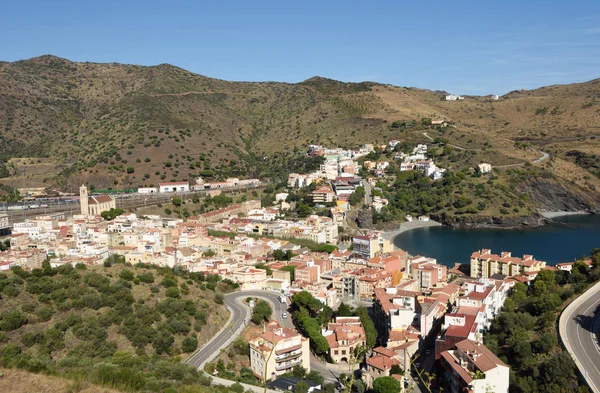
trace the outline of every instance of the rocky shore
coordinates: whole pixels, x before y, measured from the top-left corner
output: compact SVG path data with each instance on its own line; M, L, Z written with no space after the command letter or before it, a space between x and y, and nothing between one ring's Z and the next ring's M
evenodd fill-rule
M548 219L536 213L528 216L510 216L506 217L488 216L475 216L471 215L457 216L442 214L433 216L434 219L444 225L460 229L513 229L534 228L543 226L547 224Z

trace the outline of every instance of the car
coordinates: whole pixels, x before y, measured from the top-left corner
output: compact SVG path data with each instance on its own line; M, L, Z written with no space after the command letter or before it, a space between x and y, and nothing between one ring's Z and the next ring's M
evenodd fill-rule
M425 356L426 354L427 356L431 355L432 351L431 349L427 349L425 352Z
M283 319L287 318L287 313L285 312L282 313L282 318L285 318Z

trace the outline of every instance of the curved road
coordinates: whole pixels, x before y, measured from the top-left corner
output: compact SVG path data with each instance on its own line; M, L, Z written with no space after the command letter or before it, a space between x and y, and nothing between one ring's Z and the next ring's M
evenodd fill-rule
M530 163L534 164L539 163L549 158L549 153L543 152L545 151L537 150L532 148L533 151L537 152L542 154L542 156L538 158L531 161ZM516 167L525 165L525 162L522 163L510 164L495 166L495 168L499 168ZM447 145L455 148L461 150L476 150L478 149L474 149L466 148L451 144L447 144ZM432 141L434 141L434 139L425 132L422 134L427 138Z
M600 393L600 351L597 334L600 329L600 282L593 286L593 287L577 298L565 309L561 315L559 322L559 333L566 349L572 356L576 364L587 383L589 387L593 392Z
M276 292L252 290L254 291L246 291L236 292L225 295L224 302L231 314L229 319L223 328L207 343L189 357L185 362L190 365L202 370L205 363L215 359L222 349L226 348L241 332L250 319L250 309L242 303L247 297L261 298L271 303L273 307L273 319L277 320L285 327L290 328L294 328L291 315L285 319L282 318L282 313L287 310L287 304L282 304L279 300L280 293ZM310 363L311 369L320 373L324 378L326 382L335 382L340 372L349 372L346 370L338 370L339 366L329 365L315 358L311 352Z
M250 315L249 308L241 303L245 298L250 297L262 298L272 303L274 313L273 318L281 322L286 327L293 327L289 318L284 320L281 317L282 313L287 306L279 302L279 293L264 291L243 291L241 292L236 292L225 295L224 302L231 314L229 320L221 330L206 344L188 358L185 362L199 369L203 369L204 364L214 359L220 352L220 350L230 344L241 332L250 319Z

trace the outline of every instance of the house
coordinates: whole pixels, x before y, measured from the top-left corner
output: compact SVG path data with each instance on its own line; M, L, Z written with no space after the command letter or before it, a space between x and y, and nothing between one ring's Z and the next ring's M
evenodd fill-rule
M478 165L478 170L480 174L486 174L491 172L492 171L492 167L491 164L487 163L482 163Z
M402 364L398 358L398 354L390 349L381 346L373 349L372 352L372 356L366 359L366 372L363 376L367 387L372 387L372 384L375 379L380 377L389 376L393 366L397 366L402 369Z
M464 98L463 96L450 94L445 96L445 100L448 101L464 100Z
M328 324L328 328L323 335L328 341L330 348L330 357L335 364L340 362L351 363L356 360L353 358L355 348L359 346L365 346L366 342L366 335L364 330L360 321L360 317L336 317L335 322Z
M309 339L301 336L296 330L282 327L277 321L270 321L266 326L264 332L254 339L249 341L250 351L250 360L251 368L255 376L262 381L269 380L274 380L279 376L286 373L291 372L294 366L301 366L310 372L310 358Z
M262 290L265 286L267 278L266 270L260 269L245 266L234 270L231 274L226 277L229 278L233 281L240 284L240 290Z
M442 352L441 357L441 366L444 374L439 378L442 382L444 391L455 393L463 392L482 393L490 392L499 393L507 393L509 390L509 378L510 368L497 357L487 348L484 345L472 340L465 340L456 344L456 348L452 350Z
M114 197L110 195L88 196L88 191L86 186L82 185L80 188L80 199L81 215L100 215L104 211L108 211L112 209L116 208L116 202Z
M169 182L165 183L159 183L159 193L178 192L188 192L190 191L190 187L188 182Z

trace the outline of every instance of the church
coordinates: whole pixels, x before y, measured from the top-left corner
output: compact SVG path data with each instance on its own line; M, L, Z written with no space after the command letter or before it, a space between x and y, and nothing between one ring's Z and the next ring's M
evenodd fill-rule
M82 185L80 188L80 197L81 215L100 215L103 211L107 211L112 208L116 208L116 203L114 197L110 195L88 196L88 191L86 186Z

